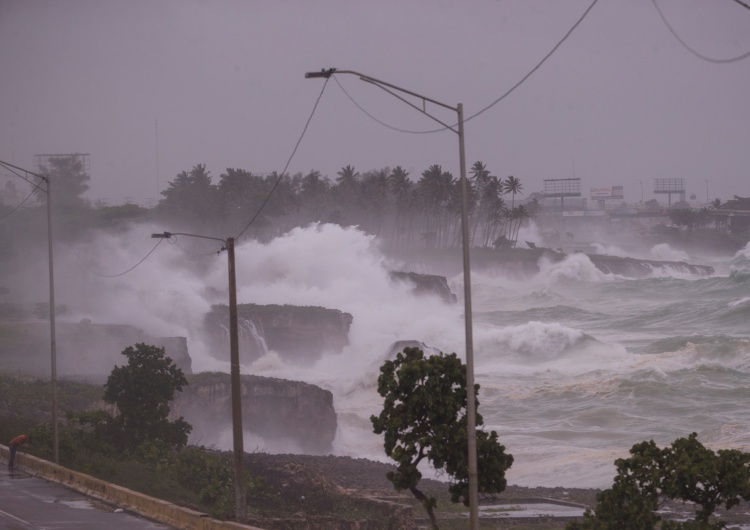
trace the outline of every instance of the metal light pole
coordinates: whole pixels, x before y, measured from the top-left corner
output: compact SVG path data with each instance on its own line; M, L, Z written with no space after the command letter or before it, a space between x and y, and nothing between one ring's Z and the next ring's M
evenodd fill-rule
M47 201L48 251L49 286L50 326L51 381L52 393L52 413L53 435L52 443L53 447L53 459L54 463L59 464L58 413L57 382L56 343L56 331L54 285L53 246L52 215L51 182L50 177L35 173L6 162L0 162L0 165L15 169L38 178L46 183L46 190L43 190L23 177L22 178L42 191L46 191Z
M706 189L706 195L707 205L709 202L709 196L708 181L709 180L705 179Z
M53 449L53 459L54 463L59 464L59 450L58 425L57 418L58 414L57 381L56 344L55 300L54 293L53 241L52 222L51 178L45 177L47 187L48 240L49 273L50 323L51 365L52 397Z
M470 515L470 528L474 530L478 528L478 488L476 434L476 409L474 379L473 343L469 244L468 207L468 187L466 175L463 109L461 102L453 107L414 92L354 71L331 69L305 73L305 78L328 78L335 74L354 74L362 80L380 88L457 134L459 142L459 154L460 172L463 264L465 311L466 370L467 388L467 427L469 499ZM457 113L457 128L447 125L427 112L425 108L427 101L434 104ZM422 107L415 105L393 91L414 97L422 101Z
M233 453L235 484L235 518L241 522L246 514L243 461L244 451L241 405L240 371L239 356L238 323L235 264L234 238L223 239L192 234L164 232L151 235L152 238L166 239L178 235L219 241L225 246L220 250L227 250L228 258L229 304L230 334L231 395L232 409L233 444Z
M643 185L642 180L639 180L641 189L641 202L642 204L644 199L643 192Z

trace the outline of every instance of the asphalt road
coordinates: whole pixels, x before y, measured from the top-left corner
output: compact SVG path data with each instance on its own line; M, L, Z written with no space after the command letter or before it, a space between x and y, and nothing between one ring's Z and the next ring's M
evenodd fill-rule
M64 486L35 477L26 472L17 470L9 472L3 463L0 472L0 530L145 530L171 530L173 527L157 523L86 496Z

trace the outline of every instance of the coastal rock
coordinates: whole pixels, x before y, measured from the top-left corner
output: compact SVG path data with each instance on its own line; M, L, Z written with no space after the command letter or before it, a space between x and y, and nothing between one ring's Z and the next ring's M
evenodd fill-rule
M410 283L413 287L412 292L418 295L431 294L437 295L444 301L448 303L455 303L457 300L457 296L451 292L445 276L422 274L412 272L392 271L389 274L391 279L395 281L402 281Z
M352 315L335 309L286 305L271 305L239 304L238 312L240 361L245 362L252 361L262 356L269 350L277 352L282 359L305 365L312 364L325 354L339 353L349 344L348 335L353 319ZM214 305L203 321L211 354L220 359L226 359L229 348L229 313L227 305Z
M307 383L250 375L241 375L241 401L243 430L265 440L267 446L291 447L308 454L327 454L336 435L337 421L331 392ZM210 438L210 434L232 426L231 385L229 374L215 373L202 373L189 378L189 383L171 404L171 419L182 416L193 426L192 439Z
M553 263L561 262L570 255L557 249L537 248L494 249L486 248L472 248L471 253L471 270L499 272L516 279L527 279L534 276L540 272L540 263L543 259ZM645 278L657 273L677 273L698 276L707 276L714 273L714 268L710 266L691 264L680 261L666 261L648 260L606 255L584 253L596 268L604 273L617 275L629 278ZM396 256L403 260L423 266L429 266L449 276L462 273L462 257L460 251L443 249L436 251L424 251L408 256Z
M85 319L78 323L56 322L55 328L57 372L60 377L85 377L108 376L115 366L126 364L127 360L121 353L126 347L141 343L165 348L165 352L185 374L192 374L192 365L185 337L152 337L132 325L98 324ZM2 321L0 325L0 333L5 337L0 343L0 356L5 370L47 377L50 369L50 340L49 321Z
M687 262L645 260L623 257L618 257L606 255L590 254L586 254L592 262L601 272L614 274L631 278L643 278L648 277L657 271L668 272L674 272L698 276L707 276L713 274L714 268L710 266L688 264Z

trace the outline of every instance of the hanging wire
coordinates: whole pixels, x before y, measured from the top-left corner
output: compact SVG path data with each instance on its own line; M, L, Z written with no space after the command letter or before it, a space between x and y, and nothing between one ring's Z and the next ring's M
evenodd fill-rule
M261 205L256 213L242 230L234 239L238 239L248 229L261 213L273 194L287 170L303 138L314 115L328 83L328 79L327 78L308 118L303 130L284 168L278 177L274 185Z
M704 55L690 47L677 33L670 24L656 2L656 0L651 0L661 19L667 27L670 32L681 45L693 55L705 61L713 63L723 64L736 62L750 57L750 51L732 58L720 59L712 58Z
M487 111L506 98L518 88L540 68L560 47L564 43L583 21L599 0L594 0L581 16L557 43L531 70L509 89L494 101L474 114L464 119L464 123L466 123ZM457 123L449 127L443 127L436 129L416 131L418 130L408 130L395 127L381 121L368 112L352 98L352 97L336 79L337 84L347 96L355 105L358 108L369 117L378 123L390 129L400 132L411 134L430 134L440 132L457 126Z
M26 182L30 184L36 189L45 193L47 191L40 187L40 183L35 183L31 181L27 178L16 171L13 166L4 162L0 161L0 166L4 167L4 168L20 178ZM37 177L43 179L42 182L46 178L32 173L26 170L22 170L27 174L32 174Z
M20 203L11 210L5 214L1 216L0 215L0 219L3 219L9 216L18 210L34 193L33 189Z
M77 252L73 251L76 256L86 269L90 272L98 276L108 278L112 278L116 277L121 276L130 272L136 268L144 262L156 249L165 239L160 239L151 250L137 263L133 266L126 270L120 273L110 275L101 273L90 268Z
M187 248L179 244L177 236L173 236L172 238L167 239L168 243L176 246L182 250L187 253L195 256L202 257L211 256L216 254L220 254L224 247L218 251L204 252L197 252Z

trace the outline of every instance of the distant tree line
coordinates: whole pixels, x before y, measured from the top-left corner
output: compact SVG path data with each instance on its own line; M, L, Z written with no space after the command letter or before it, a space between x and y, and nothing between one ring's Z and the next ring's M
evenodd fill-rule
M416 179L400 166L358 172L352 165L344 165L333 180L314 169L306 174L256 174L244 169L228 168L215 180L204 164L197 164L191 170L180 172L161 193L162 197L155 208L145 208L132 204L118 206L92 205L81 197L88 189L89 177L81 166L62 156L49 158L49 168L42 169L53 181L53 213L56 239L63 241L83 238L90 229L118 230L135 221L155 221L174 231L196 231L202 234L219 237L243 236L267 241L294 228L317 222L353 226L381 238L385 246L391 249L428 248L432 249L453 248L461 246L461 181L438 165L431 165ZM493 175L483 162L477 161L470 168L468 180L468 210L471 246L514 246L520 227L540 209L537 200L522 204L518 200L524 189L519 178L512 176L502 179ZM38 212L44 205L44 191L36 190L40 207L20 209L8 218L13 220L5 231L0 228L0 245L9 240L17 225L46 237L46 216ZM12 207L0 205L0 216Z
M361 173L350 165L342 167L334 181L314 170L306 174L280 175L276 173L257 175L245 170L228 168L215 184L205 166L200 164L179 174L162 193L163 197L156 208L156 215L180 226L208 229L213 233L238 234L247 228L245 234L260 240L269 240L296 227L318 222L355 226L366 232L380 237L389 248L453 248L461 245L461 181L438 165L429 166L416 181L401 167L386 167ZM483 162L476 162L471 168L468 182L468 208L471 245L476 246L494 246L499 237L514 242L521 226L537 210L516 203L516 196L524 190L519 178L510 176L503 180L491 174Z

